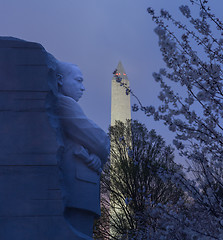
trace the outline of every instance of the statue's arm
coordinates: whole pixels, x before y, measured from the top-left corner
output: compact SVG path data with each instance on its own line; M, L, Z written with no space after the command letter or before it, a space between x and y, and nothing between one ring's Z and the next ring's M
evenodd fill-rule
M61 121L63 128L65 136L66 137L80 144L86 148L89 152L94 154L98 156L101 160L103 162L105 162L109 153L109 139L107 135L103 130L96 126L91 121L86 118L77 118L73 117L75 118L67 118L61 119Z
M80 107L78 103L71 99L67 98L63 98L59 100L58 109L58 114L61 127L64 133L65 138L69 138L73 141L78 143L85 147L89 152L95 154L101 159L102 163L106 162L109 152L110 142L107 134L99 127L92 121L88 119Z
M83 160L88 167L97 172L100 174L102 170L103 165L101 160L98 156L93 153L89 154L87 150L87 149L80 145L78 145L74 148L73 153L74 155Z

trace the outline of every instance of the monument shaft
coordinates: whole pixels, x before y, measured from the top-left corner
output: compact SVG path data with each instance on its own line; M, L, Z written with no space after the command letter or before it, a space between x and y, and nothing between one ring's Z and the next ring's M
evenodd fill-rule
M126 123L126 119L131 119L131 113L130 98L130 94L126 95L126 89L124 86L120 86L120 84L124 84L127 87L129 87L129 81L125 71L121 62L119 62L115 73L113 78L112 79L112 83L111 102L111 126L115 125L115 121L118 120ZM116 82L118 76L121 80L121 82Z

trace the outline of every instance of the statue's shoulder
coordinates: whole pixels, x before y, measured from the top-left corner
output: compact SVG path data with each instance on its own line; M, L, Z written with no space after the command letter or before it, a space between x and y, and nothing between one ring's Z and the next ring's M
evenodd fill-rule
M63 103L67 104L74 105L78 104L75 100L70 97L66 96L62 94L59 94L56 96L58 103Z
M58 95L57 98L56 105L57 103L57 108L59 111L60 112L66 113L67 116L67 113L70 117L80 115L85 115L79 104L73 99L69 97L62 95Z
M63 105L67 107L72 106L70 107L81 108L79 104L73 99L70 97L69 97L61 94L57 96L57 104L59 105Z

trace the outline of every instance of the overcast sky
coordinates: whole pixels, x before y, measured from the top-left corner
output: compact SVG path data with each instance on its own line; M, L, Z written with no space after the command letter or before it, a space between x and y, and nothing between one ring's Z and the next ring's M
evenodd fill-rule
M106 131L110 123L110 111L111 85L112 73L116 67L119 60L121 60L130 80L130 84L133 90L140 98L145 105L156 104L160 101L157 98L159 87L152 77L152 72L157 71L163 66L162 58L158 46L158 40L153 30L155 26L152 21L150 16L147 12L147 8L151 6L158 10L162 8L168 9L178 17L178 6L189 2L189 0L73 0L0 0L0 36L11 36L42 44L47 51L51 53L60 60L71 62L77 64L83 72L86 91L80 103L87 115ZM170 137L168 130L160 123L154 123L152 119L148 119L141 113L133 113L132 118L141 120L149 129L154 128L169 141ZM222 0L214 0L218 9L223 5Z

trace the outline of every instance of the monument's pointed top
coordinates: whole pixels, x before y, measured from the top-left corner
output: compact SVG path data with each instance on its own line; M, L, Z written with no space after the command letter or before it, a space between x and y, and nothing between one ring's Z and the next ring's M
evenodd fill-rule
M117 68L118 72L122 73L126 73L121 61L119 61Z
M114 75L118 75L122 78L128 80L126 72L123 66L121 61L119 61L118 65L114 73L116 74Z

